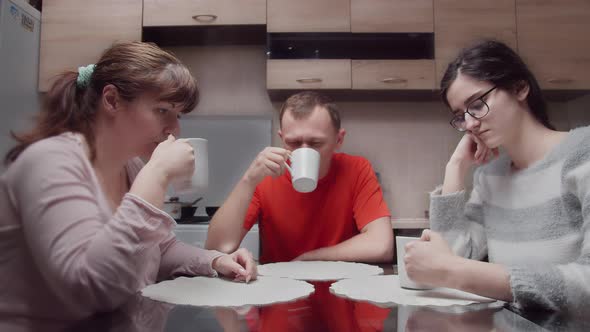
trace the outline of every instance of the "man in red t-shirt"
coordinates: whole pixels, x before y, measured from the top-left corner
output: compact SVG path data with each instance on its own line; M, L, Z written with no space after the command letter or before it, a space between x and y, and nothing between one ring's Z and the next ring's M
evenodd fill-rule
M335 152L341 147L346 131L340 127L340 117L336 107L329 98L316 92L307 91L293 95L285 102L280 113L280 129L278 133L283 142L284 148L268 147L259 154L212 220L209 228L206 248L232 253L237 248L248 231L255 223L259 223L261 246L260 263L298 260L318 260L372 262L390 262L393 257L393 232L390 222L390 213L383 199L382 192L370 163L364 158ZM320 155L319 181L316 189L310 193L298 193L292 186L290 173L285 171L285 164L291 151L302 147L314 148Z

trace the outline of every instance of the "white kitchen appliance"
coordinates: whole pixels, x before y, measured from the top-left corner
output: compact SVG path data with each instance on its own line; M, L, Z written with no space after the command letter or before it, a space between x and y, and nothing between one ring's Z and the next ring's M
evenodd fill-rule
M207 237L208 228L209 224L191 224L187 225L179 224L175 226L174 231L178 240L197 247L204 248ZM248 249L253 255L255 260L259 260L259 230L258 225L254 225L250 231L246 235L240 245L240 247Z
M39 109L39 95L37 91L40 31L40 12L22 0L0 0L0 132L0 155L3 161L5 154L15 143L10 134L10 130L20 131L30 128L32 124L32 119ZM4 165L0 166L0 172L4 169Z

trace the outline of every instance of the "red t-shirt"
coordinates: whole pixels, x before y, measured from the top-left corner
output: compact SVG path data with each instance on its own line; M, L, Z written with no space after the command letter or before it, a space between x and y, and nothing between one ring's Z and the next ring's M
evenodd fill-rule
M256 188L244 222L244 228L248 230L258 221L261 241L260 263L289 261L308 251L338 244L360 233L361 229L373 220L390 215L375 174L370 164L365 158L339 153L333 155L332 162L328 174L318 181L318 187L311 193L299 193L293 189L289 171L277 178L267 177Z

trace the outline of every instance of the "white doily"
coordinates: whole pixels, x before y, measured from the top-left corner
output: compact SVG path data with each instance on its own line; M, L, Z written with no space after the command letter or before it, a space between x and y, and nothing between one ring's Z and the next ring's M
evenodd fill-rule
M291 301L309 296L314 290L313 285L302 281L281 278L261 277L248 283L236 282L219 278L201 277L182 277L172 280L164 281L147 287L142 290L142 295L152 299L164 302L183 305L237 307L248 305L264 305L274 303Z

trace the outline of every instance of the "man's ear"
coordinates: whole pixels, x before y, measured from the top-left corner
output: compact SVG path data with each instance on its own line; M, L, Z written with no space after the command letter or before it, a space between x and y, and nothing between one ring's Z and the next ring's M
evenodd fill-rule
M120 96L117 88L113 84L108 84L103 88L101 102L104 109L106 110L107 114L114 115L120 107L121 103L120 102Z
M338 130L337 137L337 144L336 149L339 150L343 144L346 133L345 129L342 128Z
M528 97L529 91L530 93L530 88L529 84L525 81L520 81L515 85L514 90L516 97L519 101L524 102Z

